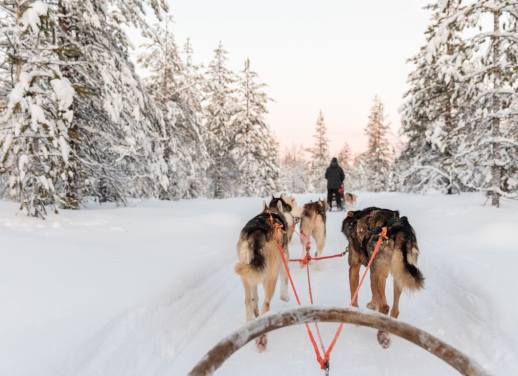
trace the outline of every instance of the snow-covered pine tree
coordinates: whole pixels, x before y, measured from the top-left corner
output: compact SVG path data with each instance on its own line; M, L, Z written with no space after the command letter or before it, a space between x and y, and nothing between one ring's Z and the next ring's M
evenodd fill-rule
M459 192L461 188L457 172L459 168L456 157L459 145L458 122L459 117L458 102L463 87L459 80L463 70L462 64L463 59L462 44L460 37L463 21L457 14L461 4L461 0L448 0L428 6L432 10L431 23L426 33L427 44L410 61L415 67L408 80L410 88L405 95L405 102L401 109L402 117L402 133L408 141L399 156L396 165L403 189L412 191L441 190L447 193Z
M325 124L323 113L324 112L320 111L317 119L314 137L314 146L309 150L311 155L310 164L310 169L311 189L315 192L322 192L326 191L326 182L324 178L325 172L330 162L329 145L329 141L327 135L327 128Z
M280 180L280 189L285 192L302 193L306 193L310 186L308 170L309 163L303 158L304 154L304 148L301 146L292 146L290 149L285 151L284 155L281 159Z
M364 190L369 189L370 184L368 168L367 162L368 152L364 152L354 156L351 167L350 178L346 183L348 188L352 190Z
M159 186L163 188L168 185L165 164L159 151L164 133L164 122L160 111L146 94L129 59L129 44L123 28L129 25L145 27L146 21L143 9L145 5L151 5L158 16L160 1L150 0L139 0L107 2L106 0L71 0L61 3L72 22L70 32L81 54L80 58L83 62L73 74L74 78L84 89L77 103L77 135L79 148L77 152L83 178L80 182L84 195L97 197L101 201L123 201L128 197L144 197L157 196Z
M518 197L518 178L517 174L518 154L518 141L516 135L518 124L518 115L516 104L518 97L518 32L517 28L518 14L518 5L516 1L506 0L481 0L465 6L461 12L468 20L467 32L472 34L463 47L471 56L473 70L464 75L464 83L469 88L468 103L464 116L464 126L463 155L467 168L463 170L462 179L468 187L484 191L490 196L492 205L498 207L500 203L500 197Z
M11 67L13 88L8 95L7 107L1 119L0 132L0 171L7 174L10 196L18 198L21 206L29 215L44 218L46 205L73 204L78 203L70 203L63 187L67 185L67 175L71 173L68 167L70 159L70 146L69 131L73 118L72 104L75 92L70 82L63 74L63 67L60 63L60 46L56 44L56 35L60 35L58 15L56 9L41 1L11 1L1 4L7 16L15 19L8 21L10 25L5 36L8 41L7 54Z
M52 62L60 67L61 75L70 82L75 93L71 105L73 117L67 131L69 154L65 173L59 174L59 182L53 186L59 194L64 207L76 207L87 196L97 197L100 201L111 200L123 201L126 197L155 195L159 182L164 183L161 159L156 151L163 121L153 102L145 95L128 57L128 43L122 27L130 23L143 25L145 21L143 11L145 3L157 6L160 2L139 0L110 2L98 0L59 0L49 3L38 1L14 3L19 12L29 6L47 7L50 17L42 18L45 23L53 22L52 43L46 53L54 53ZM17 72L24 60L12 59L13 71ZM29 21L35 22L32 16ZM14 15L18 14L15 8Z
M414 181L406 181L405 186L418 187L445 182L447 191L458 188L486 191L492 198L492 204L498 207L500 196L516 197L517 186L517 116L516 105L518 93L516 85L518 72L517 45L517 1L505 0L466 2L450 0L437 2L432 8L434 12L426 46L421 50L422 62L411 77L412 89L403 111L403 133L410 139L398 162ZM427 174L414 173L416 166Z
M229 194L233 195L238 193L236 185L238 178L238 167L233 155L236 144L236 130L233 126L237 107L235 93L236 76L227 66L227 53L221 41L214 52L214 56L208 67L205 77L204 98L204 121L207 134L207 148L211 162L210 171L212 197L222 198Z
M237 111L234 117L234 122L233 126L236 131L236 143L234 155L239 167L239 184L241 188L241 193L247 196L265 196L276 192L278 188L279 169L278 164L278 147L274 137L264 118L267 111L268 98L264 90L265 85L257 82L258 76L250 67L250 60L246 59L243 70L240 75L237 93Z
M388 183L389 169L391 165L392 158L391 147L387 137L389 127L385 119L384 107L378 96L375 96L369 116L369 120L365 130L368 140L368 146L367 150L360 160L365 168L366 177L368 182L365 188L371 191L378 192L388 190Z
M353 157L352 151L348 143L345 142L339 152L337 156L338 161L340 165L344 171L345 177L344 185L348 188L350 186L351 172L352 167Z
M168 16L161 23L156 25L147 32L148 40L142 47L144 52L140 55L138 61L149 73L145 80L145 85L148 92L159 106L165 117L165 136L161 144L164 154L163 158L168 167L168 187L161 190L160 197L164 199L173 199L197 197L205 192L207 183L206 172L208 165L208 156L200 130L201 126L201 106L199 97L196 91L196 77L190 77L188 69L181 57L174 37L172 17ZM188 62L192 68L192 61Z

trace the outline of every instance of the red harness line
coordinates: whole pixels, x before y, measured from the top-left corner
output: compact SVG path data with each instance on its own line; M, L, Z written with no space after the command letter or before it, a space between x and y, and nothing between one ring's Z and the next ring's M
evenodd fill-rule
M322 348L322 355L319 349L312 331L308 323L305 324L307 333L314 350L317 362L318 362L322 370L329 370L329 362L331 354L343 329L344 323L340 323L332 340L327 350L324 351L325 347L322 340L317 325L316 328L317 332ZM351 299L351 306L357 297L366 275L372 264L378 252L383 240L387 238L387 228L383 227L368 263L362 275L357 288ZM285 256L284 247L280 244L278 244L278 248L281 258L284 267L289 279L290 285L294 294L297 303L300 307L301 302L297 292L289 269L288 262ZM310 303L313 304L313 300L309 270L309 265L306 263L309 289ZM332 258L330 255L325 258ZM339 257L335 255L332 257Z

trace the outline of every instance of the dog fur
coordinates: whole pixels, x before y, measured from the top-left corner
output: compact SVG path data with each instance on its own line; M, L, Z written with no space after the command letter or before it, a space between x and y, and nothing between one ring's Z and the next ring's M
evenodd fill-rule
M403 289L414 290L421 289L424 284L424 278L417 266L417 261L419 250L415 233L407 218L399 216L399 211L371 207L360 211L349 211L342 225L342 231L349 241L349 277L351 298L358 287L360 267L362 265L366 266L377 242L379 237L379 232L382 227L386 226L388 230L387 239L382 242L378 253L371 266L371 285L372 299L366 306L387 315L390 308L387 304L385 289L386 280L389 274L393 275L394 300L390 316L397 319L399 312L399 299ZM378 341L385 349L390 343L389 334L381 330L378 334ZM357 298L351 303L355 306L359 306Z
M277 208L279 204L282 205L282 209L287 223L287 229L288 245L291 241L295 230L296 223L300 220L303 209L299 207L294 197L282 194L278 198L273 195L268 207L273 209ZM281 282L280 293L280 299L286 302L289 302L289 294L288 290L289 286L289 277L284 268L281 268L280 275ZM290 258L288 246L284 247L285 252L285 256L287 260Z
M324 200L319 200L316 202L311 202L304 205L300 225L301 240L303 252L302 257L304 257L305 253L310 251L310 243L311 245L310 237L315 238L317 250L315 254L318 258L322 253L325 245L326 231L326 212L329 207L328 203Z
M346 207L355 207L357 202L357 195L353 193L345 192L343 197Z
M303 208L299 207L294 197L281 194L281 196L279 197L272 196L272 198L268 206L270 208L276 208L279 202L281 202L286 220L288 224L288 244L292 240L295 229L296 223L301 219Z
M288 245L288 226L282 202L279 201L276 208L269 208L266 204L262 212L247 223L241 231L237 246L238 261L235 266L235 272L241 277L245 294L245 300L246 320L252 320L259 316L259 307L257 286L262 283L264 290L264 299L261 311L261 315L269 311L271 299L274 293L279 273L279 268L283 268L278 246L282 246L286 250ZM259 351L265 351L267 344L267 338L265 334L256 339L256 344ZM274 228L275 223L279 228Z

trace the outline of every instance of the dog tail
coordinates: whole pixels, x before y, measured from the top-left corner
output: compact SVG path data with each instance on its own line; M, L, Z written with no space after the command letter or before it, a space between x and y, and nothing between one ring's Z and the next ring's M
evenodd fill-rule
M402 241L399 246L396 246L393 262L393 268L392 268L394 277L397 283L403 288L411 290L417 290L423 288L425 279L422 273L417 266L417 260L419 252L416 242L407 238Z
M247 254L247 260L251 260L248 262L240 261L236 264L234 269L236 273L244 277L247 276L254 279L258 277L259 273L265 268L266 262L263 250L266 242L266 236L264 232L260 230L256 230L248 234L246 241L240 246L244 247Z

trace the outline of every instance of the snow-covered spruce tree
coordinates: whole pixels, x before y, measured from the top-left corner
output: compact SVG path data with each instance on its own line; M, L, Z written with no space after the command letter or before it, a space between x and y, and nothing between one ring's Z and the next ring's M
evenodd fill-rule
M304 148L301 146L294 146L290 149L285 151L284 155L281 159L280 180L280 190L285 192L302 193L307 193L310 184L309 179L308 169L309 163L303 158L304 152Z
M371 191L378 192L388 190L388 184L389 168L391 168L392 155L391 150L392 150L387 137L389 127L385 120L384 107L380 99L376 96L370 111L368 123L365 129L365 132L368 138L368 148L360 160L364 168L368 184L364 187Z
M62 75L71 83L75 93L71 106L74 116L67 130L68 142L70 151L66 174L60 174L59 184L54 186L59 192L64 191L63 207L76 207L86 197L93 196L102 201L110 200L123 201L128 197L156 195L159 183L164 184L163 164L157 152L163 124L160 113L152 101L145 95L128 57L128 43L122 28L126 24L144 25L143 5L149 4L156 8L160 2L138 0L109 2L98 0L68 0L48 3L34 2L30 4L44 4L54 16L53 27L53 44L49 50L55 53L53 61L60 66ZM30 2L23 2L25 6Z
M441 190L447 193L460 192L461 186L458 176L459 165L456 157L459 145L458 121L459 117L458 103L463 87L459 80L463 70L464 55L462 49L463 43L460 36L464 19L457 15L461 0L448 0L428 6L432 11L431 23L426 33L427 44L410 61L415 67L408 80L410 88L405 95L405 102L401 109L402 117L402 133L408 140L395 165L401 180L401 189L412 191Z
M367 161L368 153L364 152L359 154L355 155L352 163L349 180L345 182L348 189L355 190L364 190L369 189L370 180L369 176L370 176L368 169Z
M173 22L169 15L162 23L156 25L147 32L148 40L142 47L144 52L139 56L139 63L150 72L145 81L146 90L153 98L160 108L165 117L165 136L161 143L162 149L164 153L163 157L168 167L168 186L160 191L160 199L172 199L196 197L205 193L207 184L206 171L208 164L208 156L201 133L201 105L196 86L196 77L190 77L191 60L189 69L182 59L175 40L172 28Z
M268 98L263 89L266 85L257 82L257 74L250 67L250 60L247 59L239 78L237 94L237 111L234 117L234 127L236 134L236 143L234 155L239 167L239 185L244 196L265 196L276 192L278 188L279 169L278 164L278 147L274 137L264 118L267 111Z
M347 189L350 185L351 173L353 158L352 151L348 143L344 143L337 156L338 161L343 170L344 170L345 178L344 184Z
M320 111L317 119L314 137L314 146L309 150L311 155L310 164L310 169L311 189L315 192L322 192L326 191L326 182L324 178L325 172L330 162L329 147L329 141L327 137L327 129L322 111Z
M63 74L63 67L60 63L60 46L56 42L56 37L59 33L59 21L56 9L41 1L23 2L15 1L1 4L9 16L15 17L15 22L11 21L4 37L8 40L7 54L11 67L13 88L8 95L7 106L2 116L0 128L0 171L7 174L10 196L18 199L22 209L32 216L44 217L46 214L45 205L63 205L77 206L77 202L71 202L66 193L67 175L73 173L69 168L70 156L69 130L74 117L71 108L75 92L70 82Z
M70 0L62 4L72 22L70 32L81 54L79 59L84 61L72 75L78 84L84 87L79 98L75 112L77 116L78 159L83 177L80 181L82 195L96 197L101 201L123 201L128 197L142 197L157 196L158 190L167 186L166 167L159 151L165 133L162 115L154 103L145 93L132 65L129 61L129 48L126 35L122 28L127 25L146 27L143 5L151 4L157 13L159 2L139 0L109 2L97 0Z
M498 207L500 203L500 197L518 197L518 177L517 173L518 155L518 140L516 136L518 124L518 113L516 105L518 98L518 32L517 28L518 16L518 2L509 0L483 0L467 5L461 12L468 20L467 32L472 32L473 36L467 40L464 47L471 55L473 69L464 76L464 83L469 89L468 102L464 116L463 158L466 166L461 177L468 187L487 192L491 199L492 205Z
M236 143L236 130L233 126L237 107L235 94L236 75L227 68L227 52L220 41L214 52L214 56L208 67L205 77L204 98L204 123L207 133L207 147L211 163L209 168L212 196L216 198L223 198L228 195L234 195L238 193L238 166L234 158L233 153Z

